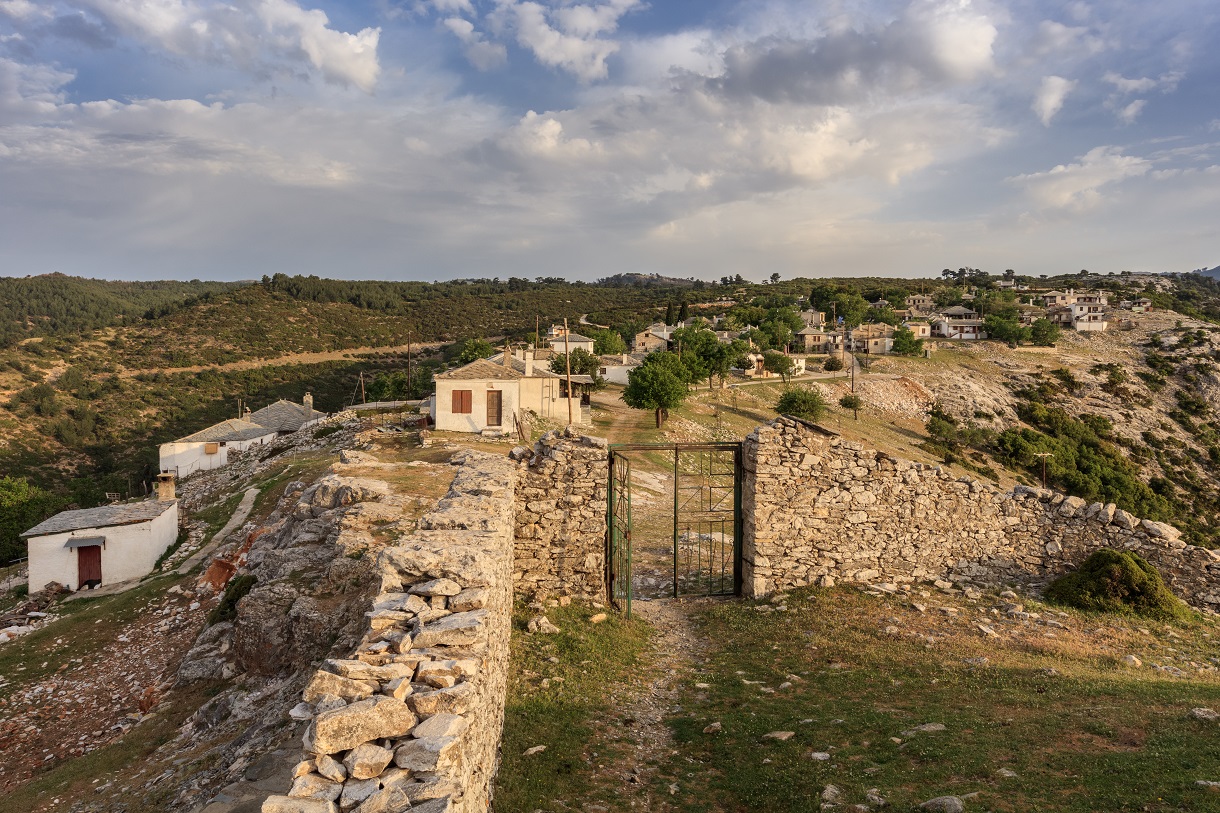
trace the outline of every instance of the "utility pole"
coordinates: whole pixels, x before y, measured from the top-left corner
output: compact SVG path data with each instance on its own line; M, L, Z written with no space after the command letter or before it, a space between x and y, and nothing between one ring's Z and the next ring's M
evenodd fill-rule
M363 375L363 371L360 371L359 378L360 387L361 395L361 400L362 404L367 403L364 380Z
M539 338L539 332L540 316L536 315L535 343L534 346L535 353L537 353L539 346L540 339Z
M413 398L414 390L411 365L412 365L411 350L411 336L409 328L407 331L407 390L406 395L409 400Z
M1042 485L1044 489L1047 487L1046 460L1047 457L1054 457L1053 453L1045 452L1034 453L1033 456L1041 458L1042 468Z
M566 316L564 319L564 334L566 377L568 412L568 426L573 425L572 414L572 384L571 379L570 346L568 324Z

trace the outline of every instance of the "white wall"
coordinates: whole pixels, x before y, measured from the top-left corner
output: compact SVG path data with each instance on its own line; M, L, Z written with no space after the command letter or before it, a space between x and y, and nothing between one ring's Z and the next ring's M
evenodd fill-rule
M521 408L519 401L519 386L517 381L455 380L450 382L439 378L436 382L436 400L435 429L443 431L480 432L487 428L487 392L492 389L502 392L501 410L502 420L501 426L492 428L511 432L514 428L514 416L518 414ZM452 393L456 390L471 390L471 412L467 414L452 414Z
M205 442L173 442L160 445L160 471L165 472L174 472L180 480L196 471L220 468L227 464L228 448L222 444L214 455L205 454Z
M178 532L178 503L167 504L167 510L155 519L135 524L82 530L29 538L29 591L34 592L41 590L51 581L56 581L75 591L78 587L78 556L76 549L66 548L65 543L73 537L106 537L106 543L101 553L102 584L106 585L139 578L151 572L158 558L176 539Z

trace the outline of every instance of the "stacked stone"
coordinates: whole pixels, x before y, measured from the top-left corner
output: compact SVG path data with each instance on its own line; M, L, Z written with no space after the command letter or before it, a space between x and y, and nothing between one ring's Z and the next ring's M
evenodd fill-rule
M297 765L289 794L266 799L263 813L398 813L409 809L418 813L485 811L488 806L504 713L511 606L513 495L517 469L510 461L490 455L469 453L454 460L460 467L450 490L414 533L379 553L380 590L367 614L368 630L351 658L329 660L311 677L293 717L312 720L304 736L305 759Z
M551 431L541 437L532 448L516 447L511 456L521 462L516 497L514 585L521 593L541 598L553 595L568 595L596 599L604 595L604 561L608 464L606 439L578 435L570 426L565 432Z
M1092 503L1049 490L1020 487L1005 493L988 483L952 475L943 468L898 459L785 417L752 432L745 442L743 577L746 594L758 596L802 585L883 580L896 583L941 579L981 584L1022 583L1037 585L1070 570L1100 546L1136 551L1158 568L1176 594L1200 609L1220 609L1220 591L1213 586L1220 575L1220 556L1211 551L1186 545L1171 525L1137 518L1111 504Z

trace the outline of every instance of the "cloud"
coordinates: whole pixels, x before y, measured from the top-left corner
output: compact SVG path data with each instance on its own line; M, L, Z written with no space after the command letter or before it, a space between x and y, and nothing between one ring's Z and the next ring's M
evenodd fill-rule
M1033 201L1043 208L1081 212L1097 206L1104 200L1101 189L1129 178L1145 175L1152 167L1151 162L1141 157L1125 155L1120 147L1100 146L1089 151L1075 163L1056 166L1048 171L1014 176L1007 179L1011 183L1023 188Z
M1125 124L1131 124L1137 119L1147 104L1147 100L1139 99L1131 102L1117 111L1117 115L1120 121Z
M1057 76L1044 76L1039 91L1033 103L1032 108L1044 126L1048 126L1053 118L1062 108L1067 94L1076 86L1076 82Z
M841 104L861 101L878 92L895 95L925 90L939 85L968 82L993 70L993 46L998 32L994 24L967 1L914 0L894 21L879 27L841 27L816 38L800 39L775 34L729 48L725 54L725 72L711 83L729 95L758 97L770 101L809 104Z
M40 18L50 19L54 14L51 8L34 3L29 0L0 0L0 14L22 21Z
M514 32L517 43L530 51L540 64L568 72L585 84L608 78L607 59L619 50L619 43L598 36L616 31L618 20L626 13L641 6L640 0L611 0L600 5L575 5L550 8L538 2L513 2L509 0L498 0L499 6L489 17L493 28Z
M371 94L381 73L377 53L380 29L367 27L354 35L329 28L329 17L321 10L306 10L290 0L236 0L232 4L209 0L80 0L84 5L126 35L165 49L169 53L242 68L257 73L278 72L271 60L308 63L318 70L327 81L357 87Z
M464 52L471 64L481 71L489 71L502 66L507 63L507 49L503 44L487 41L483 35L475 30L472 23L460 17L453 17L443 20L442 25L456 36L465 45Z
M1084 26L1068 26L1053 20L1044 20L1039 23L1033 45L1033 50L1040 55L1074 55L1079 53L1094 54L1100 52L1104 46L1103 41L1091 33L1089 28Z

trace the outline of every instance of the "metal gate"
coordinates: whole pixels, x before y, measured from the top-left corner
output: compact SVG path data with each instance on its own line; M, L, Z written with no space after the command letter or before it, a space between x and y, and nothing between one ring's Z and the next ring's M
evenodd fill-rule
M629 614L632 597L632 537L630 452L666 452L672 455L673 516L672 529L673 563L672 596L740 595L741 589L741 503L742 461L741 443L716 443L712 444L615 445L610 448L607 526L607 583L611 604Z

